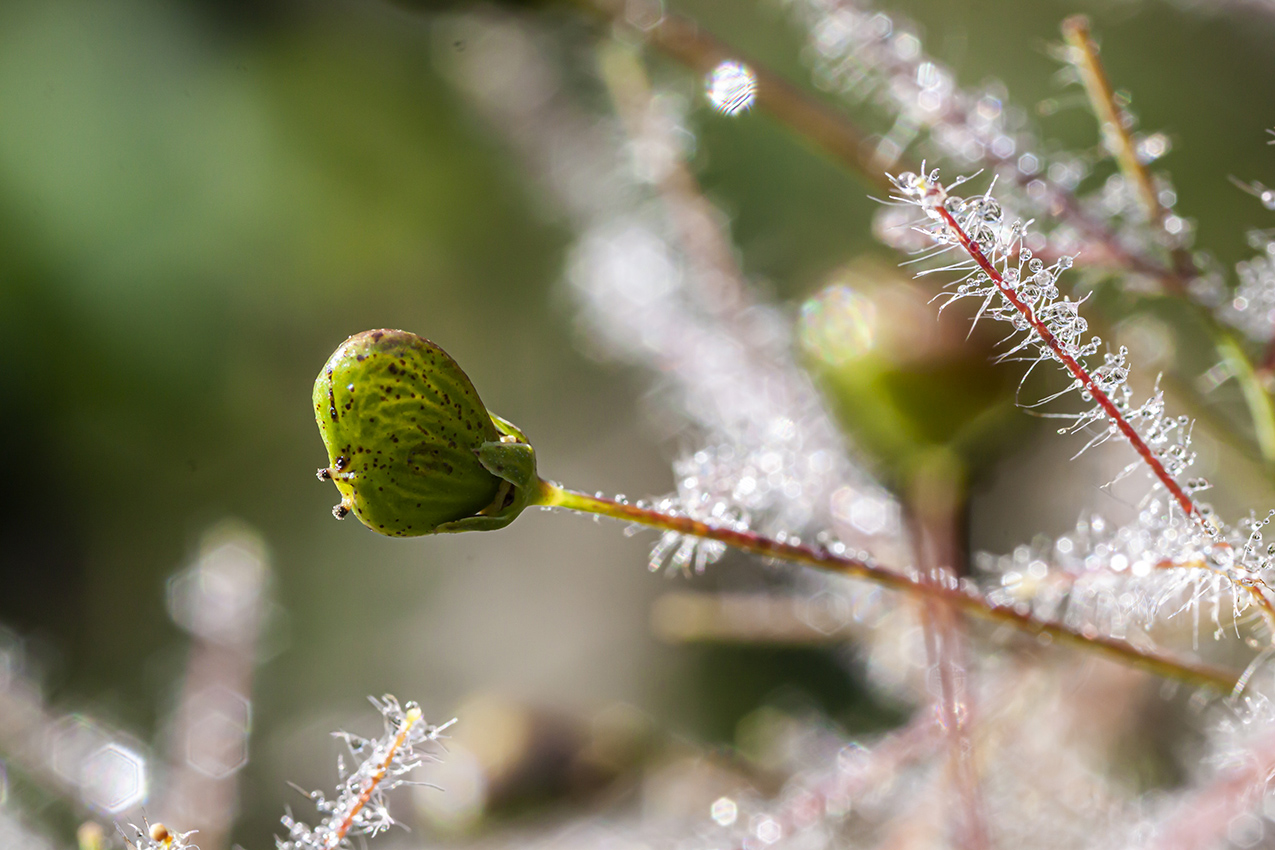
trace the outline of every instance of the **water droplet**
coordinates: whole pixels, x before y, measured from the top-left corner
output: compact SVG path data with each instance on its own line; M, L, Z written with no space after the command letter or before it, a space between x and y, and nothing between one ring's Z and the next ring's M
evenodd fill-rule
M741 62L727 61L718 65L708 77L706 95L716 110L724 114L733 116L749 109L755 103L757 82L754 72Z

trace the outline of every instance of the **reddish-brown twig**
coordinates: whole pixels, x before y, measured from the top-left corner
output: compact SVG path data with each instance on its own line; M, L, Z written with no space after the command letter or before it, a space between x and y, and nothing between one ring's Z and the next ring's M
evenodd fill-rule
M1025 303L1005 281L1000 272L944 206L936 205L935 211L956 238L962 248L992 281L1005 299L1017 310L1054 355L1102 408L1109 418L1188 516L1203 519L1198 508L1135 429L1101 388L1083 364L1066 351L1043 321L1038 318L1031 306Z
M1203 524L1205 520L1198 507L1133 426L1101 388L1094 377L1079 360L1068 352L1029 304L1024 302L978 245L943 204L935 204L932 210L943 222L965 252L990 279L1007 302L1011 304L1055 357L1092 397L1149 468L1154 477L1164 486L1186 515ZM1275 603L1263 592L1264 584L1258 581L1240 583L1261 611L1269 624L1275 626Z
M1064 624L1038 619L1027 607L995 605L971 588L925 580L920 576L902 573L869 561L810 546L768 538L754 532L719 528L686 516L676 516L571 490L544 481L535 503L595 514L698 538L718 541L746 553L800 564L862 580L918 598L942 602L966 614L993 623L1008 625L1024 632L1095 651L1126 663L1167 677L1229 693L1239 676L1232 672L1195 664L1119 640L1072 628Z
M399 751L408 739L414 727L422 722L422 710L416 706L410 706L406 711L401 725L374 772L364 784L359 794L329 835L327 842L329 850L338 847L356 821L358 815L372 798L377 788L387 775Z

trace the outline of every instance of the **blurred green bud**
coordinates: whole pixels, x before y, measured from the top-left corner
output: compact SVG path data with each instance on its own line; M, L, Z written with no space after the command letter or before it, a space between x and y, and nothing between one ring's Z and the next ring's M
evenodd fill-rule
M967 341L968 316L960 316L955 308L940 320L926 290L886 268L860 267L843 271L837 282L823 289L803 305L797 336L809 367L819 380L841 422L860 447L878 459L880 473L897 484L904 484L937 450L951 454L972 474L1004 454L1006 441L1022 418L1015 414L1013 402L1013 371L993 364L992 340L977 334Z
M318 471L319 479L333 481L343 497L333 511L339 519L352 512L373 531L394 536L502 528L518 516L538 490L534 451L518 428L487 411L467 375L447 353L429 340L402 330L369 330L349 338L334 352L314 383L313 398L317 422L331 465Z

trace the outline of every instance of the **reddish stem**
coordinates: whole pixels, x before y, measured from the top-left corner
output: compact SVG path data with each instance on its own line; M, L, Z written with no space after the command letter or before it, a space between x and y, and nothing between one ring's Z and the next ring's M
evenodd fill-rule
M1265 348L1259 369L1265 373L1270 373L1275 372L1275 339L1272 339Z
M933 208L957 237L962 247L992 280L1002 294L1019 312L1075 378L1081 382L1188 516L1193 516L1203 524L1203 518L1198 508L1177 482L1168 472L1155 454L1109 398L1098 386L1084 366L1066 352L1047 326L1037 318L1031 307L1019 299L1017 295L1004 281L1003 277L945 207L940 204ZM1275 630L1275 605L1263 592L1264 582L1240 583L1262 612L1268 624Z
M1001 274L945 207L938 205L933 208L954 234L966 252L991 279L1005 299L1010 302L1068 370L1089 392L1188 516L1193 516L1202 521L1200 511L1178 483L1166 470L1160 460L1104 392L1100 389L1091 375L1076 358L1067 353L1050 330L1005 282Z
M571 490L542 480L536 503L605 516L704 539L716 540L743 552L792 562L866 581L919 598L943 602L964 613L993 623L1009 625L1030 634L1093 650L1161 675L1229 693L1238 678L1234 673L1184 661L1113 638L1101 636L1091 629L1074 630L1064 624L1037 619L1026 606L993 605L986 598L949 583L939 583L901 573L877 564L832 553L826 549L771 539L750 531L738 531L717 527L686 516L676 516Z
M359 812L371 799L376 789L387 774L397 752L403 746L415 724L421 721L422 717L419 709L411 708L407 713L401 728L388 749L384 758L371 778L361 791L355 803L346 814L341 822L332 834L336 841L329 841L329 847L336 848L347 834Z

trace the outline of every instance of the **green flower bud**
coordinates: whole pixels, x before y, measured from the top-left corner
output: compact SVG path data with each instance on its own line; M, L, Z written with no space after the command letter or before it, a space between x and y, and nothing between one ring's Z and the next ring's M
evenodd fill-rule
M319 478L334 481L343 499L332 511L339 519L352 512L372 530L392 536L413 536L439 532L502 528L515 518L538 490L534 452L518 428L487 411L467 375L447 353L428 340L403 330L370 330L350 337L334 352L316 380L313 395L317 423L331 463L319 471Z
M936 322L931 293L887 270L863 264L843 271L840 283L825 288L803 305L798 334L809 368L818 379L835 413L861 449L877 460L877 472L883 479L901 487L942 450L961 460L970 474L977 474L1002 457L1024 422L1013 407L1014 372L994 364L988 338L976 334L973 340L965 340L970 327L954 311Z

